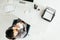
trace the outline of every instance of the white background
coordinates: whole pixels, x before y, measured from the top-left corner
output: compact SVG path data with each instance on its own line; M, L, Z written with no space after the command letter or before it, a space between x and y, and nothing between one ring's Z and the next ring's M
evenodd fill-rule
M59 14L60 14L60 5L59 4L60 4L60 1L59 0L34 0L34 3L38 5L41 10L40 11L34 10L33 9L31 11L26 12L25 14L23 13L21 14L21 12L19 10L21 9L19 9L20 6L19 6L20 4L17 3L18 4L17 6L19 7L16 7L15 11L12 12L10 12L11 14L7 13L4 11L4 7L7 4L7 0L0 0L0 40L8 40L5 38L5 32L8 27L11 26L13 19L17 18L17 17L20 17L23 20L31 25L31 28L30 28L29 35L25 38L24 39L16 39L16 40L60 40L60 15ZM45 7L49 6L48 7L52 7L53 8L56 9L56 14L52 22L48 22L44 20L41 18L41 15L44 9L45 9ZM11 1L11 3L14 3ZM15 2L16 3L16 2ZM15 5L14 5L15 6ZM28 14L29 13L29 14Z

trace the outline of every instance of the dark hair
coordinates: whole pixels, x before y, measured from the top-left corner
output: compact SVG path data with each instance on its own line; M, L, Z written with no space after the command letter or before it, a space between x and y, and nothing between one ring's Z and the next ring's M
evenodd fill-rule
M9 28L11 29L6 30L6 37L9 39L13 39L13 29Z

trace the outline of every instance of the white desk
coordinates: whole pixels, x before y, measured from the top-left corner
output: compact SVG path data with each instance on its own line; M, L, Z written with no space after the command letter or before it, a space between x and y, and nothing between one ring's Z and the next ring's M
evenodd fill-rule
M33 9L30 11L29 9L29 12L24 11L26 12L24 13L22 12L21 14L20 9L22 8L18 8L21 6L19 6L20 4L17 5L18 7L16 7L15 12L12 12L12 14L15 14L13 15L6 13L7 14L2 13L2 10L1 13L3 14L0 14L0 33L1 31L0 35L0 39L3 40L7 40L4 35L5 35L5 31L11 24L14 18L15 20L15 18L19 17L23 20L31 25L31 27L29 33L29 35L25 38L20 40L60 40L60 17L59 19L60 15L59 16L60 12L60 9L59 11L60 6L58 4L60 3L59 0L58 1L56 0L45 0L47 1L43 0L36 0L38 1L35 0L35 3L39 4L40 3L42 5L46 6L47 5L56 9L57 13L56 11L56 15L52 22L50 22L50 23L46 21L41 18L42 10L45 8L40 6L40 8L42 8L39 14L39 10L37 13L37 11ZM15 39L18 40L20 39ZM16 16L17 16L18 17L16 17Z

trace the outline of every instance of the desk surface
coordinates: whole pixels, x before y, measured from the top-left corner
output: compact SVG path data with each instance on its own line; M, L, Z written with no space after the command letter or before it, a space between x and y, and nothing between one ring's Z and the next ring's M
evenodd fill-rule
M57 1L57 0L37 0L37 1L35 0L34 2L38 4L44 5L43 7L42 6L40 6L41 9L40 12L33 9L31 11L30 10L27 12L25 11L25 13L22 12L22 15L21 12L19 11L21 9L19 7L20 4L18 4L18 7L15 10L14 12L12 12L12 13L10 12L10 14L9 13L6 13L6 14L3 12L3 9L2 6L4 6L4 4L5 2L2 1L0 4L2 5L0 6L0 31L1 33L0 33L0 38L1 40L8 40L5 38L5 31L11 24L13 20L13 19L20 17L20 18L31 25L31 28L30 28L29 35L25 38L20 40L29 40L30 39L30 40L60 40L60 18L59 17L60 17L59 13L60 14L60 12L59 12L60 10L59 10L60 6L58 5L60 3L59 0ZM56 14L52 22L48 22L44 20L41 18L42 10L44 10L44 6L48 6L53 8L56 9ZM16 40L19 40L19 39L16 39ZM2 4L1 3L2 3ZM9 21L8 21L9 20Z

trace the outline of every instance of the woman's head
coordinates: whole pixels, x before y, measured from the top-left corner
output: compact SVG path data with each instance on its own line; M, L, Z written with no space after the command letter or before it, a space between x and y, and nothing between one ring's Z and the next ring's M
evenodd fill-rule
M21 21L20 23L16 23L18 24L12 26L12 27L7 30L6 31L6 36L9 40L10 39L14 38L18 35L19 29L23 27L23 23Z
M6 36L8 39L12 39L14 35L13 34L13 29L10 29L6 30Z

